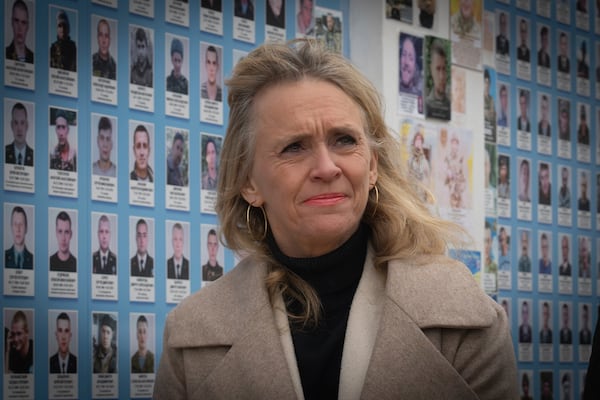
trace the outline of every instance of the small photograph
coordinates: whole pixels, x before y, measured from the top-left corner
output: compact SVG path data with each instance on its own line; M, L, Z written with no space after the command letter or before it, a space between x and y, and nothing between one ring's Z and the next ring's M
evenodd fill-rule
M550 112L551 98L549 94L540 92L538 94L538 115L539 119L538 124L538 136L547 137L552 137L552 129L550 119Z
M189 76L189 41L187 38L175 36L167 33L165 43L166 48L165 53L165 71L171 71L166 78L166 89L167 91L184 95L188 95L189 89L189 82L187 76Z
M569 166L563 165L559 165L561 184L558 193L558 206L561 208L571 208L571 180L570 178L571 174L571 170Z
M206 243L202 245L202 249L206 249L207 251L203 252L202 263L202 282L213 282L222 276L224 272L223 263L224 255L223 250L220 246L217 234L217 227L210 225L202 225L202 241Z
M92 141L92 159L95 160L92 165L92 174L98 176L110 177L115 178L117 175L117 167L113 159L117 159L117 151L116 147L118 143L117 136L117 121L116 117L96 114L92 114L92 140L95 134L95 139L96 146L94 146ZM115 149L115 154L113 158L113 146Z
M540 379L541 395L540 399L553 399L553 371L540 371Z
M315 34L315 20L314 13L315 1L311 0L296 0L295 20L296 22L296 37L313 37Z
M117 349L117 340L118 336L117 327L117 323L118 319L116 313L110 313L92 312L92 349L93 353L92 357L93 373L109 374L113 374L117 373L118 364L117 359L118 354Z
M531 194L530 185L531 181L530 170L530 163L529 159L519 157L518 160L519 169L518 176L518 200L524 202L531 202Z
M520 371L521 378L520 379L520 385L521 389L520 392L520 399L525 400L533 400L533 375L531 371Z
M540 344L553 344L552 325L552 302L543 300L540 303L539 317L540 315L539 323L540 329L539 334L539 338Z
M34 249L35 229L34 206L24 205L20 205L8 203L4 203L4 220L11 223L5 224L4 233L4 267L8 269L14 269L33 270L34 266ZM28 225L31 220L31 227Z
M400 33L400 79L399 92L410 94L422 97L423 86L422 65L422 58L423 38L404 33Z
M531 98L529 89L521 88L518 91L519 114L517 118L517 129L520 131L531 132L531 125L529 116L530 114L530 102Z
M577 144L589 146L590 144L590 127L588 121L588 117L590 114L590 108L589 104L585 103L578 103L578 113L577 136Z
M497 162L497 148L495 144L487 142L484 146L485 146L484 157L484 189L491 192L494 198L496 197L495 195L497 179L498 173L496 168Z
M53 68L73 72L77 72L77 46L74 40L78 37L77 14L75 10L59 8L54 6L50 6L49 19L50 35L50 39L55 38L50 47L50 68Z
M341 11L327 9L318 6L315 10L316 17L315 24L315 37L320 42L329 50L336 53L341 54L343 50L343 24Z
M571 302L560 302L561 327L560 330L560 344L562 345L566 344L569 345L573 344L572 333L571 325L572 327Z
M496 143L496 124L497 120L495 100L496 95L495 88L496 74L494 69L488 67L484 67L484 94L483 98L484 108L484 115L485 141Z
M254 0L234 0L234 13L235 17L241 18L254 21Z
M153 374L155 371L155 318L154 314L143 314L131 313L130 316L129 326L131 327L130 334L130 347L131 351L135 351L131 356L131 374Z
M410 141L410 154L407 161L409 175L417 181L421 186L417 186L417 191L422 201L427 202L428 198L428 194L426 190L431 188L431 177L432 173L431 168L431 159L432 155L431 149L432 145L431 143L432 139L431 134L427 141L425 138L425 127L419 123L414 126L414 132Z
M451 109L450 90L451 84L451 70L450 41L428 35L425 39L425 90L426 94L425 101L425 116L428 118L435 118L443 120L449 120L451 115L450 111Z
M591 261L590 242L590 238L586 236L579 236L578 241L578 256L579 278L591 278Z
M273 26L278 28L285 29L285 0L266 0L266 25Z
M202 178L201 182L202 186L202 190L216 190L218 180L219 164L219 156L222 143L222 137L214 135L202 134L201 143L202 141Z
M552 202L552 188L551 190L552 180L551 173L549 164L546 162L539 162L538 167L538 203L541 205L551 206Z
M498 154L498 169L497 192L498 198L505 199L510 199L510 156L505 154Z
M92 31L92 50L96 50L92 56L92 76L113 80L117 80L117 63L115 57L118 57L117 44L118 42L117 21L96 15L92 15L92 23L90 28Z
M117 244L117 215L113 214L92 213L92 238L95 236L93 232L97 232L97 244L92 240L92 248L96 248L92 255L92 273L96 274L113 275L117 275L117 254L110 249L116 250Z
M4 374L34 374L34 339L35 335L34 326L34 309L17 309L5 308L4 311Z
M532 266L530 254L530 247L529 247L531 232L525 229L519 229L518 233L520 241L519 245L519 249L518 272L531 273L532 269Z
M559 124L559 140L561 140L569 142L571 138L570 133L570 113L571 115L570 106L570 100L562 98L558 98L558 104L559 118L558 116Z
M223 76L221 67L222 53L222 47L201 41L200 47L201 57L201 65L205 66L201 69L200 73L201 83L201 98L214 101L221 102L223 101L223 93L222 89L223 85Z
M171 247L172 252L171 255L167 260L167 279L186 280L190 280L190 261L189 263L190 245L189 241L190 233L190 228L188 223L169 221L168 220L166 236L168 241L170 235ZM184 256L188 253L188 257Z
M498 251L499 255L498 260L498 267L499 271L507 271L507 272L511 270L511 239L512 235L510 226L499 226L498 233Z
M531 306L531 301L526 299L520 299L519 301L520 319L518 339L519 343L532 343L532 329L529 318L530 318Z
M201 6L202 8L206 8L215 11L222 12L222 1L220 0L202 0L201 2Z
M167 185L179 186L181 187L188 186L189 158L188 132L183 130L178 130L174 128L167 128L166 131L167 155L166 161Z
M130 121L130 130L133 126L131 140L133 152L133 156L131 160L133 163L130 175L130 181L154 182L154 173L150 164L153 160L153 156L151 153L151 143L153 136L154 125L150 124L139 123L134 121Z
M50 122L50 131L55 130L55 136L49 136L49 148L53 149L49 156L49 163L50 169L73 172L77 172L77 127L78 125L77 112L73 110L62 109L50 107L49 112Z
M569 41L569 37L567 32L563 31L558 31L558 50L559 52L557 60L557 66L558 72L570 74L570 58Z
M11 164L29 166L34 166L35 128L35 105L32 103L5 98L4 106L4 120L5 164ZM30 137L28 142L28 132L31 132Z
M527 19L521 17L517 19L518 23L519 41L519 45L517 48L517 60L526 63L530 63L531 59L530 42L530 33L528 28L531 22Z
M78 371L78 350L77 311L50 310L48 314L49 331L49 346L48 348L50 356L49 361L49 374L76 374Z
M474 40L481 40L482 31L481 26L482 12L483 6L481 0L451 0L450 5L451 10L455 10L450 17L451 33L461 38L468 38Z
M498 270L498 266L496 254L496 249L494 244L497 243L496 234L497 227L495 221L495 220L486 218L484 226L484 273L489 274L496 274Z
M4 36L5 40L5 56L6 60L18 61L30 64L34 64L34 53L32 49L35 49L35 5L34 1L24 0L5 0ZM28 33L31 29L31 34Z
M590 210L590 201L588 193L589 183L590 181L589 170L579 169L578 172L579 189L578 204L578 211L582 211L589 212Z
M549 43L550 43L550 28L546 25L538 24L538 28L539 48L537 55L537 63L538 67L547 68L547 69L551 68L551 59Z
M496 36L496 54L502 56L510 57L510 24L508 16L506 12L502 10L496 10L497 19L498 33Z
M550 275L552 274L552 262L551 258L552 252L552 234L547 231L540 231L538 239L539 245L539 271L538 269L539 274Z
M75 273L77 270L77 247L78 245L76 228L78 227L77 210L63 210L54 208L50 208L48 213L49 221L48 237L49 243L49 251L50 255L49 262L50 271Z
M412 23L413 17L413 0L386 0L386 18L404 22L408 23ZM419 0L419 5L421 2ZM435 5L433 7L435 10ZM433 19L433 15L431 18Z
M419 26L423 28L432 29L434 28L436 8L436 1L426 0L419 0L417 3L419 10L418 18Z
M577 43L578 41L577 50L577 77L582 79L589 80L590 76L590 70L588 56L588 44L587 40L583 37L577 37Z
M560 249L560 253L561 261L559 265L559 276L563 276L572 277L571 250L571 236L568 234L560 234L559 237Z
M153 74L154 44L153 31L139 26L130 25L129 30L129 35L130 75L130 83L150 88L153 88Z
M579 345L592 345L593 333L590 327L590 317L591 305L586 303L580 304L579 305Z
M497 117L497 127L501 127L506 128L510 127L510 122L511 118L509 102L510 89L510 85L508 83L497 81L497 90L499 101L497 104L497 109L496 113Z
M134 253L130 260L130 273L132 277L154 277L154 257L148 252L154 249L154 221L151 219L147 219L134 217L130 217L130 252L134 249Z

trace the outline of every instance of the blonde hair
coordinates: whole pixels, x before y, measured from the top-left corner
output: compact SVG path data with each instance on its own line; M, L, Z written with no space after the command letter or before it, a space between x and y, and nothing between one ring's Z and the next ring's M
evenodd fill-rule
M449 243L459 243L455 224L433 217L415 190L414 182L400 162L399 144L386 127L382 114L382 105L377 91L368 80L343 57L328 51L314 40L303 39L284 44L268 44L260 46L239 62L227 82L228 88L229 120L221 154L221 173L218 184L216 209L221 225L221 241L232 250L256 256L270 266L266 284L271 296L278 294L300 301L304 309L303 315L295 316L305 323L315 322L319 314L320 302L311 287L286 268L276 263L264 240L264 219L262 211L252 207L249 214L249 224L246 220L248 204L241 194L242 189L248 182L255 152L254 115L254 98L261 91L278 84L306 79L319 80L333 84L347 94L362 110L366 133L371 147L378 155L378 197L371 191L362 220L371 230L371 243L375 254L374 265L383 268L389 260L407 258L419 254L444 254Z

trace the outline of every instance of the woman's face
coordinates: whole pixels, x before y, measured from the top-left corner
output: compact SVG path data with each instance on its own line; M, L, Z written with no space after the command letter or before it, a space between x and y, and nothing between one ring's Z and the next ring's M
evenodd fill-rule
M377 158L368 146L361 109L343 91L330 83L312 80L303 80L273 86L259 92L254 101L254 113L257 117L253 127L256 137L254 160L248 182L241 192L245 200L256 207L263 206L267 214L269 225L279 247L286 255L294 257L308 257L322 255L340 246L356 231L367 203L369 190L377 181Z

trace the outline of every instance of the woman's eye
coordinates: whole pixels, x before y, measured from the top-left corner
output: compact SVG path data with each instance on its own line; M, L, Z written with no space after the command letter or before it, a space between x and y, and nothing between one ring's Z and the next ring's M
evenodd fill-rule
M336 144L345 145L352 145L356 144L357 141L356 140L353 136L349 135L342 135L336 138Z
M282 153L295 152L297 152L301 150L302 148L302 146L300 142L295 142L286 146L282 151Z

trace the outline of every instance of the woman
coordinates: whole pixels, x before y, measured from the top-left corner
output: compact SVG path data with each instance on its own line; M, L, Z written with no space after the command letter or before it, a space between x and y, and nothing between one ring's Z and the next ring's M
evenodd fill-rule
M311 41L299 41L290 45L272 44L259 47L238 63L229 82L229 123L221 154L221 176L218 183L217 212L221 222L222 239L230 249L247 255L234 270L182 302L167 318L161 359L154 390L155 399L211 398L286 399L295 398L420 398L501 399L516 398L516 371L513 350L504 311L478 288L465 266L445 257L446 237L452 237L455 226L432 217L419 199L400 161L398 146L384 123L375 88L346 61Z

